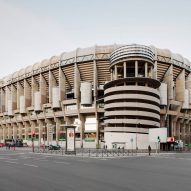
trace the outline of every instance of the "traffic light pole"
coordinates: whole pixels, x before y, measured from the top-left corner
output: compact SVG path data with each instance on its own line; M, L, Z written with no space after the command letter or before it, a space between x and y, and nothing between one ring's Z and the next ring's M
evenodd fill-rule
M31 138L32 142L32 152L34 152L34 141L35 135L35 131L33 131L32 134L32 140Z
M32 152L34 152L34 138L32 136Z

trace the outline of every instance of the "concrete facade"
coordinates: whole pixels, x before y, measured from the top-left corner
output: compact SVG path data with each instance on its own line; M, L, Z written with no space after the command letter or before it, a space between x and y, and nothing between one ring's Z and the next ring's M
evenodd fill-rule
M98 46L81 49L79 48L72 52L62 54L40 62L7 76L0 80L0 140L20 138L30 143L33 130L36 136L35 145L57 143L65 145L65 130L64 125L76 125L76 137L77 147L94 147L105 144L112 146L112 142L128 142L130 137L138 137L138 142L136 138L136 146L141 147L146 141L146 137L149 128L160 127L168 127L168 136L173 136L178 140L183 140L184 143L191 144L191 115L190 111L191 101L191 64L188 60L177 54L172 53L168 50L159 49L152 46L134 45L115 45L106 46ZM111 135L115 137L112 141L108 139ZM160 89L161 82L164 86Z

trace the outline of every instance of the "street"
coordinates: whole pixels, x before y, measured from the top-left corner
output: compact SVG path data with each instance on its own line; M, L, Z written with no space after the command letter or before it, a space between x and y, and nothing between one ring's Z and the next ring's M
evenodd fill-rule
M51 191L75 191L79 190L88 191L96 191L100 190L109 191L120 191L124 190L129 191L159 191L163 190L168 191L190 191L191 187L191 154L166 154L147 156L131 156L124 158L85 158L69 156L53 156L42 154L34 154L27 151L17 150L19 151L12 151L0 150L0 191L9 191L13 190L20 191L44 191L42 190Z

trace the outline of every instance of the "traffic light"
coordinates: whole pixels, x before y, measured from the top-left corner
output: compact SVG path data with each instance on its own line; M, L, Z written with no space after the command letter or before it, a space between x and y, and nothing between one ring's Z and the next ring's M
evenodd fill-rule
M157 137L157 142L160 143L160 136Z

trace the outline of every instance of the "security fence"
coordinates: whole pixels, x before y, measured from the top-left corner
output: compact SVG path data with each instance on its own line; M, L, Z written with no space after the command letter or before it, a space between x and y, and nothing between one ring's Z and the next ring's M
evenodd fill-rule
M82 148L78 148L77 150L76 148L76 153L72 155L74 155L84 157L120 157L131 156L135 156L139 153L140 154L142 153L147 154L148 152L148 150L136 150L118 149L92 149ZM50 150L47 148L42 148L36 147L34 150L35 153L41 153L54 154L63 155L67 155L64 148L60 148L59 150ZM152 152L156 152L154 149Z

